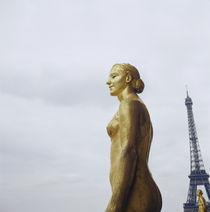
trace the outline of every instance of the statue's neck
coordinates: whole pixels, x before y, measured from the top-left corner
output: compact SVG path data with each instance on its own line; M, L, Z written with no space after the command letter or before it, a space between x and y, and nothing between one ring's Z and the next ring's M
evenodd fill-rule
M139 96L135 93L134 93L133 89L129 86L127 86L118 96L118 98L120 102L130 98L135 98Z

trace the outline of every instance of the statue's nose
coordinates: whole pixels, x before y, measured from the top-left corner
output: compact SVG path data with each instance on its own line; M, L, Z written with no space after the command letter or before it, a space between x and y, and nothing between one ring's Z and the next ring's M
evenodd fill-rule
M110 81L109 80L105 83L108 85L110 85Z

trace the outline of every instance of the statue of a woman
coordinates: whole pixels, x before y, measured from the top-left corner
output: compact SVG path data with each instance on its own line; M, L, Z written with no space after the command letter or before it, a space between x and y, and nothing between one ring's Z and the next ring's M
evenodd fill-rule
M198 212L208 212L207 205L206 207L206 202L203 196L201 195L203 194L202 190L197 190L196 194L198 197L198 203L199 209L198 207Z
M148 167L148 161L153 132L149 114L145 105L137 94L142 92L144 88L144 84L140 77L138 70L132 65L122 63L124 64L115 64L112 68L107 82L112 96L117 96L120 102L119 109L110 122L107 127L107 131L111 139L111 161L110 180L112 191L112 195L105 212L160 212L162 205L162 201L160 192L156 184L153 179Z

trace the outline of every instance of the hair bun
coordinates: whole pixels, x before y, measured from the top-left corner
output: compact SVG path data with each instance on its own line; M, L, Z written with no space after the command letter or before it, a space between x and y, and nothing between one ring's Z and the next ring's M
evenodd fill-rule
M144 85L143 81L139 78L138 80L137 78L135 85L135 89L136 93L141 93L144 89Z

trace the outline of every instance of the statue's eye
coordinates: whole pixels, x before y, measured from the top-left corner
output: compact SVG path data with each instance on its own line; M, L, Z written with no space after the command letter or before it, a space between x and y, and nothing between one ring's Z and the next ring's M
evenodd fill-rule
M117 75L113 75L112 78L114 79L116 76Z

